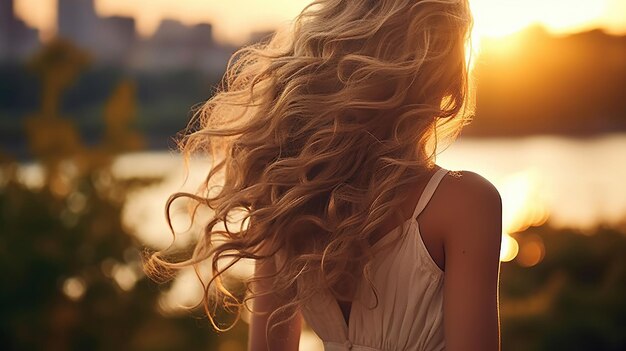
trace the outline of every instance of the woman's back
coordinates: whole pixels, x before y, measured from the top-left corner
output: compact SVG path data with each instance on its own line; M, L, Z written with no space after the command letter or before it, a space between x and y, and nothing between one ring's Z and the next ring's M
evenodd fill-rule
M366 281L361 281L356 290L355 300L351 304L348 322L344 319L339 302L329 293L317 294L301 308L302 316L323 341L326 350L444 350L443 317L443 271L431 256L421 236L417 219L434 194L439 184L448 171L439 167L432 175L420 196L410 217L404 223L387 233L373 245L373 249L384 248L374 256L372 263L371 277L378 294L379 303L375 308L376 298Z
M497 312L497 286L499 271L498 263L501 210L501 198L492 183L474 172L458 172L435 166L424 184L416 184L411 214L404 222L379 236L372 246L375 254L371 262L369 277L376 291L372 291L367 281L362 279L356 286L353 301L338 301L329 291L318 292L300 306L300 315L323 342L325 350L479 350L499 350L499 320ZM275 258L278 266L286 263L279 253ZM309 279L316 285L313 274Z
M367 280L362 280L356 284L353 301L339 301L328 291L316 294L301 306L300 312L305 321L323 342L325 350L446 350L444 322L444 292L445 264L444 241L445 222L455 214L446 213L445 201L455 200L451 192L465 186L483 187L491 185L480 176L468 171L469 181L460 181L462 172L451 172L441 167L435 167L425 184L417 184L416 196L409 196L414 204L411 214L404 222L385 233L371 247L376 253L372 259L369 277L376 291L372 290ZM434 207L428 206L447 175L453 179L449 187ZM478 205L484 199L475 199ZM491 311L485 310L485 315L489 316ZM431 213L424 214L427 207ZM476 180L483 183L477 185Z

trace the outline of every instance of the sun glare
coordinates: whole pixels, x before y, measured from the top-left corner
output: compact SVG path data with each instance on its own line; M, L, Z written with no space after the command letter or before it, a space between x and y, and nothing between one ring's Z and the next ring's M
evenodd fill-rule
M546 205L546 200L542 194L546 192L542 187L537 169L532 168L508 175L498 189L502 196L503 224L503 233L500 260L506 262L513 260L521 253L520 263L530 266L538 263L543 257L543 245L540 241L519 243L511 234L522 232L532 226L537 226L546 222L549 216L549 212Z
M534 24L540 24L555 32L565 32L574 31L585 27L595 19L601 17L606 9L606 3L602 1L560 0L527 0L523 1L515 0L477 0L470 2L475 19L475 32L477 36L495 38L507 36Z
M541 25L551 32L556 33L568 33L588 29L598 24L598 19L603 17L608 11L607 1L564 0L527 0L523 1L515 0L475 0L470 2L474 18L474 26L472 34L473 50L475 54L479 53L481 41L485 39L499 39L516 33L532 25Z
M500 261L504 262L508 262L514 259L517 255L519 251L519 245L517 241L513 238L507 234L502 235L501 247L500 256Z

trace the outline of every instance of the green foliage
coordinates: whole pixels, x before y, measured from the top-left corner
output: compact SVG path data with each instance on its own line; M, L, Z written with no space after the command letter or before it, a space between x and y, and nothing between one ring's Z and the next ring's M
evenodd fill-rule
M545 245L545 259L534 267L522 267L514 262L503 264L501 272L501 305L503 350L624 350L626 346L626 264L626 234L610 228L599 228L594 235L584 235L572 230L556 230L547 226L530 229L533 233L541 237ZM521 239L529 233L520 233L516 236Z
M161 293L168 285L159 286L144 277L140 252L142 246L121 223L121 212L127 193L136 188L160 182L158 178L134 179L117 179L111 171L111 162L117 154L139 149L143 144L142 137L130 129L135 113L134 82L124 79L107 102L104 118L106 129L102 144L91 147L86 146L70 120L60 116L59 103L63 92L77 77L85 55L67 42L53 42L38 53L32 64L42 78L42 108L29 118L26 127L32 152L42 169L40 182L28 183L18 172L18 165L9 156L0 154L0 283L0 344L3 350L152 350L215 349L216 335L200 312L195 320L188 315L166 317L157 307Z

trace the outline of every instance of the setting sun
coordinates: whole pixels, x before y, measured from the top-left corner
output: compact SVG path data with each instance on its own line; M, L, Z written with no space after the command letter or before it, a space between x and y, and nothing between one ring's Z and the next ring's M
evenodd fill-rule
M555 32L567 32L579 30L592 24L594 20L601 18L607 9L607 3L602 1L558 0L547 1L543 0L528 0L524 1L510 0L478 0L471 2L475 20L475 34L480 37L503 37L519 31L533 24L540 24Z
M532 25L539 25L556 34L563 34L592 29L598 27L610 32L617 32L624 31L623 22L621 27L612 18L612 11L626 11L626 2L622 3L614 0L596 1L572 0L528 0L524 1L514 0L475 0L470 2L474 18L474 26L472 35L473 49L474 53L479 53L483 39L500 39L516 33ZM506 49L507 43L500 40L499 45Z

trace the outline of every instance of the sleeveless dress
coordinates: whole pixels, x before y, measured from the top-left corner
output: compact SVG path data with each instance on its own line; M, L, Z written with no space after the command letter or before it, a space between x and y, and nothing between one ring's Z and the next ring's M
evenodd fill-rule
M441 167L429 180L410 218L377 241L373 247L390 243L389 249L381 251L374 256L371 266L370 277L378 293L378 305L374 308L376 300L373 292L367 280L362 280L357 288L355 298L352 302L348 326L335 296L329 292L317 294L301 306L301 313L305 321L323 342L325 351L387 351L396 350L429 351L445 350L443 327L443 282L444 274L431 257L421 237L417 218L426 206L433 195L439 183L448 171Z

